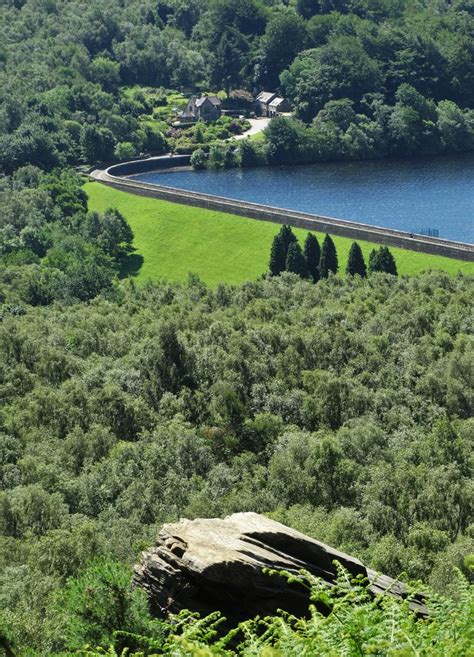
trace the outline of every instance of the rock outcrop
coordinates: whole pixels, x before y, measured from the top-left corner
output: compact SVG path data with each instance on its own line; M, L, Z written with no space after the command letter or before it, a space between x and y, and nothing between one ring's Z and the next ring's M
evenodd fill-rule
M308 610L308 593L300 584L289 584L285 577L265 575L264 568L288 571L295 574L304 569L330 583L334 582L337 572L333 561L337 561L354 576L361 575L371 582L370 588L373 593L386 592L400 598L407 597L404 585L368 569L357 559L334 549L272 520L254 513L237 513L222 519L210 519L182 520L176 523L164 525L158 536L156 546L143 553L141 563L134 569L134 583L146 591L152 612L158 616L178 612L184 608L206 614L219 609L232 624L254 616L274 613L280 608L302 617ZM428 612L419 598L411 603L414 611L423 616Z

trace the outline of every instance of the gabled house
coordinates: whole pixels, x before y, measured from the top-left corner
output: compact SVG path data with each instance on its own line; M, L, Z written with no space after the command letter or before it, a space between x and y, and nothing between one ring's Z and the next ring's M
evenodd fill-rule
M276 93L262 91L258 95L256 99L256 107L257 113L263 116L268 116L269 105L272 100L277 97Z
M185 119L196 120L194 121L202 120L207 122L216 120L220 117L222 112L220 99L216 96L203 96L199 97L192 97L179 117Z
M276 96L269 104L268 107L268 116L273 117L277 116L283 113L290 112L291 110L290 106L287 100L281 97Z

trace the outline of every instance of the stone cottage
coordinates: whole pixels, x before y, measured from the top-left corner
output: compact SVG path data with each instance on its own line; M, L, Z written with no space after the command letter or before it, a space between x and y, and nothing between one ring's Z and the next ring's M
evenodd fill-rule
M221 115L222 112L220 99L216 96L202 96L200 97L192 97L187 104L185 109L180 116L181 119L196 120L194 121L202 120L208 122L217 120Z
M255 102L256 104L256 112L262 116L268 116L269 105L272 100L277 97L276 93L262 91L257 97Z
M283 113L286 113L291 111L290 105L286 99L276 96L268 105L268 116L273 117L277 116Z

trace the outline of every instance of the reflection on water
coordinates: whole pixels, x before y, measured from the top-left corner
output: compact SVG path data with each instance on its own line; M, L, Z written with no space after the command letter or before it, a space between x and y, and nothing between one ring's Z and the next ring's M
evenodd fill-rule
M413 232L439 231L439 236L448 239L474 242L474 156L464 156L432 158L401 161L390 160L371 162L339 163L284 167L271 167L248 170L209 171L155 172L135 176L138 180L270 205Z

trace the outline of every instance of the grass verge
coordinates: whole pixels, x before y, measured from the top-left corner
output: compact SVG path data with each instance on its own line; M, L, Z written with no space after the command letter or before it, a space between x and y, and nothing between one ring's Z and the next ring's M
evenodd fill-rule
M116 207L126 218L134 231L136 254L131 259L128 273L136 275L137 281L164 279L179 281L185 280L190 272L196 274L208 285L215 286L220 282L234 284L257 278L267 270L270 248L273 237L281 227L277 224L251 219L214 211L138 196L111 188L96 182L87 182L84 188L89 197L89 206L91 210L103 211L109 207ZM439 256L424 254L402 249L392 248L399 274L414 275L428 269L440 269L454 275L458 272L474 275L474 264ZM348 238L334 237L341 273L345 270L348 253L352 240ZM368 242L358 241L367 260L374 245ZM294 229L299 241L303 243L307 230ZM323 235L315 232L321 242Z

